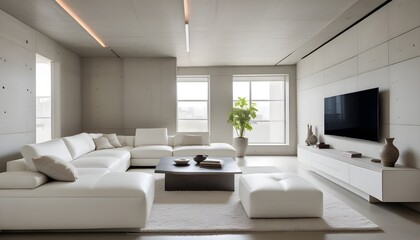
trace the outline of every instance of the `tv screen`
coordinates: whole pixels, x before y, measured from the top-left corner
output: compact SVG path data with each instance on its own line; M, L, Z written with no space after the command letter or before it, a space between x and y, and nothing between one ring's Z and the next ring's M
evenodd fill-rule
M379 89L377 88L365 90L331 97L329 97L324 99L324 133L327 135L332 135L375 141L379 141L379 102L378 95Z

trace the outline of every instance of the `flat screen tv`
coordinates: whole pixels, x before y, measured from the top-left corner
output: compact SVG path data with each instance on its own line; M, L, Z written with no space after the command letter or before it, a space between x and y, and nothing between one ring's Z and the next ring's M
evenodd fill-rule
M351 93L330 97L324 98L324 133L327 135L331 135L347 137L367 140L379 142L379 89L376 88L365 90Z

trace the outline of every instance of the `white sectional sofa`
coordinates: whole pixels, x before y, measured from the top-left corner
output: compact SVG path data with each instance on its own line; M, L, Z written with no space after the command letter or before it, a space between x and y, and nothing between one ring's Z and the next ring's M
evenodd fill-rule
M208 143L208 135L202 136L204 145L186 145L183 141L183 135L171 136L167 137L167 129L138 129L135 136L118 136L118 140L123 146L119 148L95 150L95 144L93 139L101 136L101 134L89 134L85 133L37 144L31 144L23 146L21 151L24 158L8 162L7 167L8 172L20 171L23 175L37 171L31 159L47 155L53 155L70 163L77 168L78 178L75 182L68 182L50 181L34 189L0 189L0 230L68 229L135 229L144 228L151 210L154 197L154 175L136 172L126 172L130 166L155 166L162 156L192 156L198 154L207 154L213 156L226 156L234 157L236 153L233 147L224 143Z

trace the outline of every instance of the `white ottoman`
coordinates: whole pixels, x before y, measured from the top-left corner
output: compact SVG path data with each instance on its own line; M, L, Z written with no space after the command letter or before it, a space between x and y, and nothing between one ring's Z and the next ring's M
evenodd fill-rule
M316 188L310 183L301 177L290 173L271 173L269 174L255 174L241 175L239 183L239 194L243 207L250 218L283 218L318 217L322 217L323 213L323 195L321 191Z

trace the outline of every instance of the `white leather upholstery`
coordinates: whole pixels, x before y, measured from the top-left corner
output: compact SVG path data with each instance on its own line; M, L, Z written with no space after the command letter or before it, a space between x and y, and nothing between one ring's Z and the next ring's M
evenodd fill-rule
M178 146L174 147L173 154L173 156L193 156L199 154L205 154L214 157L234 157L236 156L236 152L234 148L230 145L225 143L213 143L208 146L206 145L183 146Z
M73 136L65 137L63 139L73 159L75 159L85 154L94 150L95 150L95 144L91 137L86 133L82 133Z
M117 137L120 142L123 146L127 146L134 147L134 143L135 137L133 136L126 136L118 135Z
M94 151L86 154L75 160L71 162L76 168L105 168L112 172L125 172L129 168L130 164L130 146L129 148L125 148L107 149Z
M6 165L6 169L8 172L13 171L30 171L26 164L25 159L21 158L23 159L11 160L13 161L8 161Z
M24 158L29 169L36 172L36 169L32 161L33 158L38 158L44 155L51 155L59 157L64 160L69 162L73 159L63 140L61 139L57 139L45 142L36 144L31 144L25 145L21 148L21 152Z
M183 140L183 136L186 135L201 135L203 140L203 145L210 145L210 136L208 132L190 132L188 133L177 133L174 137L173 145L171 145L175 147L178 146L182 146Z
M31 190L0 190L0 230L60 229L102 229L125 228L141 228L145 225L151 209L154 197L154 178L152 174L133 172L126 173L81 174L76 182L50 182Z
M14 171L10 172L4 172L0 173L0 189L32 189L37 187L47 182L48 180L47 176L43 174L38 172L28 171Z
M168 138L167 129L165 128L138 128L140 129L136 129L135 142L135 146L152 145L168 145Z
M149 146L139 146L134 148L130 151L131 155L131 158L155 158L159 159L162 157L168 156L172 156L172 152L173 148L171 146L163 145L151 145Z
M131 166L144 167L150 167L157 166L160 160L159 158L153 158L147 159L149 158L143 159L138 159L132 158L131 161Z
M239 187L239 191L240 199L245 210L250 218L284 218L307 217L322 217L323 213L323 193L303 178L291 173L273 173L271 174L250 174L240 176Z

